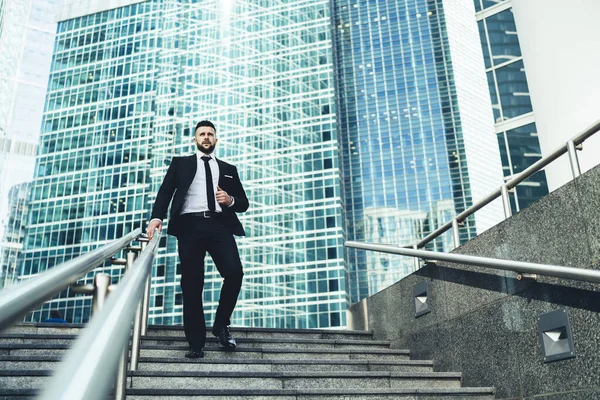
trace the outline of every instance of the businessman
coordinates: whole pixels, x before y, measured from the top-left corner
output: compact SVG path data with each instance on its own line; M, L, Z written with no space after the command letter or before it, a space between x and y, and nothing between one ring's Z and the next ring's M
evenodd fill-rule
M211 334L218 337L220 346L227 350L235 350L236 343L230 332L230 318L235 307L242 283L243 271L236 243L233 235L244 236L245 232L236 214L247 211L249 203L239 177L236 167L216 158L212 154L218 141L214 124L209 121L201 121L196 126L194 139L197 149L196 154L173 158L156 198L147 230L148 236L152 237L155 229L162 230L163 220L171 202L168 233L177 237L181 269L181 284L183 295L183 318L185 335L190 347L187 358L203 358L206 330L203 306L204 262L206 251L210 254L217 269L224 280Z

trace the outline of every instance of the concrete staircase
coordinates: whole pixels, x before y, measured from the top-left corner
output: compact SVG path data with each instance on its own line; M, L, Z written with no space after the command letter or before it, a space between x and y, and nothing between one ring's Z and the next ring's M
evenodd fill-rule
M187 349L182 327L152 326L143 339L139 369L129 374L127 398L134 400L217 399L238 400L321 400L373 400L396 399L429 400L437 399L450 400L466 399L473 400L493 399L494 388L471 388L461 387L461 373L434 372L432 361L410 360L409 350L390 349L389 342L373 340L371 333L355 331L263 329L257 328L231 328L239 347L234 353L218 350L216 339L209 336L204 359L192 360L183 357ZM81 329L81 325L19 324L0 334L0 400L32 397L42 388Z

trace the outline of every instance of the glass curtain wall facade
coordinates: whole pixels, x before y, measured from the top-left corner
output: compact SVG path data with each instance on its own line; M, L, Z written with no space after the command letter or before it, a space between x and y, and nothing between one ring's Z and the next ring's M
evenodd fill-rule
M22 266L24 279L144 225L172 155L193 154L193 127L200 118L214 120L218 129L217 156L237 166L250 200L250 210L240 216L248 236L238 241L245 275L241 296L232 321L236 325L295 328L320 328L345 325L346 291L341 200L329 1L181 1L154 0L59 22L43 124ZM150 323L179 324L183 318L176 239L164 236L153 271ZM90 298L65 292L28 317L38 322L52 309L59 308L73 323L88 319ZM213 319L222 282L212 263L208 261L204 292L207 320ZM122 270L107 265L97 269L118 277Z
M474 0L491 99L505 180L509 180L541 158L541 151L520 46L510 0L500 1ZM540 171L518 186L515 192L511 194L511 204L513 212L519 211L548 193L545 171Z
M357 2L353 0L334 0L334 4L339 104L339 124L347 239L352 240L403 245L415 243L471 205L470 183L464 156L465 152L442 1L401 0L380 2ZM380 290L413 271L415 267L413 259L348 249L349 290L352 303ZM447 251L454 247L448 233L431 243L430 249ZM476 235L474 220L468 219L460 229L461 241Z
M32 193L22 261L22 278L27 278L117 238L141 226L148 213L147 196L151 181L149 173L154 115L156 60L159 31L160 5L149 2L138 5L72 19L59 23L54 49ZM68 289L27 318L33 321L44 320L51 309L59 309L69 322L83 322L89 318L91 297L72 294ZM108 273L116 279L121 273L121 267L107 264L95 271ZM83 281L90 284L94 274L89 274Z
M62 4L62 0L0 0L0 223L0 236L9 216L8 198L10 189L17 184L31 181L34 174L35 156L40 133L40 126L42 117L56 27L55 16L58 5Z
M238 241L245 274L240 300L233 316L234 323L249 326L300 328L313 328L345 325L346 306L340 192L329 6L327 0L284 1L207 1L196 3L165 2L163 10L162 50L157 61L161 65L157 79L156 115L151 176L163 178L168 161L173 154L191 154L194 150L192 141L194 121L205 118L215 121L218 131L217 156L237 166L250 202L249 211L239 216L248 236ZM151 319L158 323L181 323L182 302L179 285L179 268L174 237L168 237L165 249L161 251L153 283L154 302L151 306ZM206 320L213 321L220 290L221 279L210 260L207 266L203 303L210 307ZM154 179L151 194L156 193L160 180Z
M28 200L31 183L24 183L12 187L9 192L8 201L9 214L5 221L3 234L0 241L0 291L4 287L9 286L15 281L18 273L18 259L22 249L28 208Z

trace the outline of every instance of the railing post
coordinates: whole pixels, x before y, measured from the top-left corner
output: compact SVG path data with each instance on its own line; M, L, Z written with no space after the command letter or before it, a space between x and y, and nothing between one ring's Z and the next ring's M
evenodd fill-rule
M129 352L129 347L130 346L126 345L122 353L117 369L116 381L115 386L115 400L124 400L126 397L127 375L127 368ZM133 251L128 251L126 257L124 264L124 271L125 273L130 269L134 262L137 254Z
M420 264L419 259L415 257L414 259L413 257L415 271L416 270L420 269ZM417 246L416 244L412 246L414 248L412 249L418 250L418 244Z
M132 371L137 370L139 360L141 343L142 319L142 306L143 298L138 304L136 309L136 313L134 319L131 354L130 369ZM137 251L141 251L144 246L139 246L141 247L131 248ZM136 253L131 252L132 255Z
M146 284L142 301L142 310L141 317L142 315L141 326L141 335L143 336L147 334L147 330L149 314L149 307L151 284L151 274L149 274ZM137 239L141 246L142 250L145 248L149 241L148 237L141 237Z
M93 286L92 309L92 315L96 315L102 308L106 300L109 290L111 279L110 275L103 273L99 273L94 276Z
M453 238L454 242L454 247L457 248L460 246L460 241L459 224L457 219L455 217L452 221Z
M509 195L509 191L507 186L506 184L501 186L501 195L504 209L505 217L506 218L507 218L511 217L512 213Z
M581 174L580 166L578 161L577 150L573 140L571 140L567 142L567 146L570 163L572 174L573 174L573 178L578 178Z

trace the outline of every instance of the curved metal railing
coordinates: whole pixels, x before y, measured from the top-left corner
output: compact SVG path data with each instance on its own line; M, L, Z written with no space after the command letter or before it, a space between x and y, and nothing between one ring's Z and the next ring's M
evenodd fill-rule
M142 300L154 257L158 248L160 234L156 233L121 281L116 289L109 297L103 308L91 321L72 347L57 372L50 381L40 398L45 400L54 399L105 399L112 387L115 374L106 371L116 371L119 364L126 363L130 330L136 314L136 320L141 319L140 310ZM124 384L125 376L117 377L117 393L120 388L123 392L117 398L124 396Z
M454 242L457 248L460 243L458 236L458 224L462 223L467 218L499 197L502 197L505 215L506 219L512 215L509 198L509 191L563 155L568 153L572 172L574 178L578 177L581 173L577 156L576 151L582 149L581 145L586 140L600 130L600 119L545 157L542 158L476 203L449 221L432 232L414 245L402 246L405 247L422 248L431 241L452 228L453 228Z
M455 248L460 245L459 230L458 226L467 218L499 197L503 200L505 217L509 218L511 214L509 191L528 178L563 155L568 153L570 162L573 179L581 175L578 159L576 152L582 149L582 143L600 130L600 119L546 156L539 160L497 189L437 229L415 244L400 246L346 241L344 246L352 248L397 254L415 257L415 264L418 269L418 258L442 260L491 268L510 270L519 273L519 279L523 276L536 278L528 274L537 274L600 283L600 271L585 270L569 267L563 267L496 259L419 250L427 244L450 229L452 229Z
M0 293L0 331L6 328L13 322L21 318L29 311L55 295L110 258L142 234L142 229L138 228L125 236L110 243L52 268L28 280L8 288Z
M445 261L460 264L471 265L511 271L520 271L520 274L529 274L542 275L596 283L600 283L600 271L580 268L553 265L501 259L467 255L446 253L423 250L418 250L403 248L391 245L353 242L349 241L345 245L355 248L393 254L416 257L425 259L429 261Z

